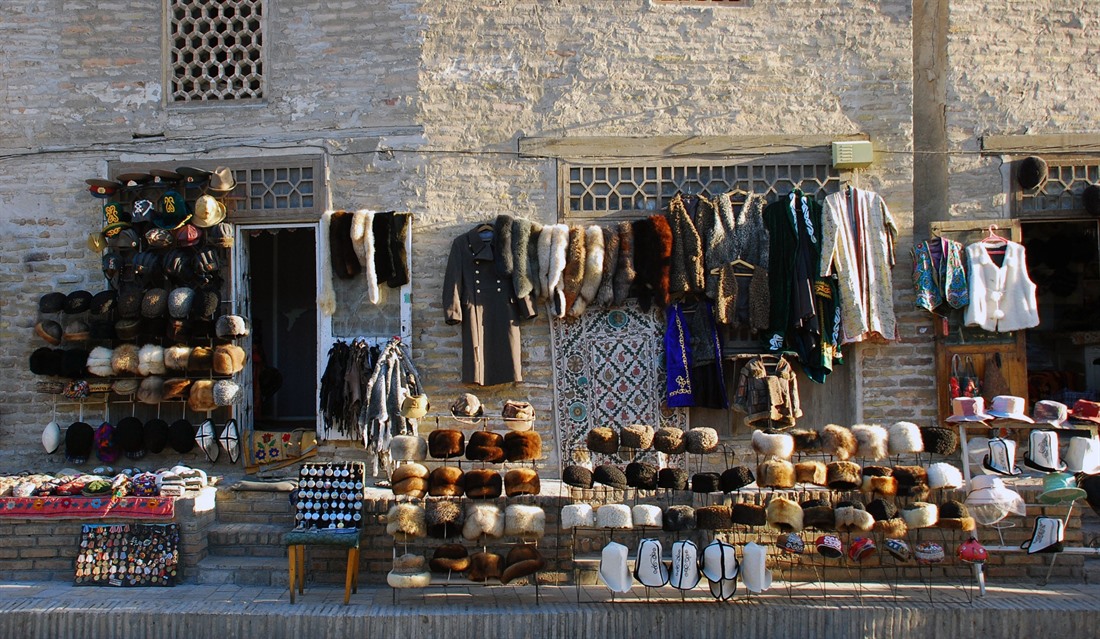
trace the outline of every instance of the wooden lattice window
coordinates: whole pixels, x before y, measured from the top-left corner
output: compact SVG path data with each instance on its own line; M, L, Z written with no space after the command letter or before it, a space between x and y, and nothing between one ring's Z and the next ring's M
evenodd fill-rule
M170 41L170 102L177 103L259 99L263 97L263 0L168 0L168 30Z
M1015 193L1015 216L1020 217L1046 217L1062 215L1070 216L1085 215L1081 195L1087 185L1100 183L1100 157L1044 157L1048 167L1048 179L1036 189L1022 190L1014 178L1012 182ZM1016 167L1012 168L1014 176Z
M752 0L656 0L661 4L667 4L697 6L703 7L710 6L747 6L751 4Z

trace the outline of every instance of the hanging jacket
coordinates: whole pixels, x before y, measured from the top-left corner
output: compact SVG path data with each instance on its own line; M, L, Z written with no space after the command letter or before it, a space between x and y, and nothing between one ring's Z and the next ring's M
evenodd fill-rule
M773 369L769 371L763 359L759 356L746 361L739 374L733 404L735 409L745 414L743 421L747 427L763 426L788 427L795 425L796 419L802 417L796 375L789 362L783 357L779 357Z

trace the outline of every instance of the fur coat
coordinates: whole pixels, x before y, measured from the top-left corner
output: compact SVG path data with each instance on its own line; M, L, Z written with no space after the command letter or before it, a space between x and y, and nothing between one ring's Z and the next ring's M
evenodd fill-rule
M642 310L647 311L655 304L660 308L666 307L669 302L670 261L673 241L671 229L665 215L653 215L634 222L634 238L636 243L634 257L636 273L634 287Z
M607 307L611 305L614 299L613 282L618 264L619 244L619 237L616 228L602 228L604 243L604 252L603 269L600 286L595 300L596 304L602 307Z
M687 209L688 202L678 193L670 203L667 219L672 235L672 247L670 261L669 293L678 298L690 293L704 291L704 256L700 236ZM714 208L706 198L698 197L698 208Z
M704 208L700 207L696 217L696 226L703 245L705 258L705 292L710 299L719 300L719 278L715 270L733 260L733 235L735 224L731 196L728 192L718 196L711 206Z

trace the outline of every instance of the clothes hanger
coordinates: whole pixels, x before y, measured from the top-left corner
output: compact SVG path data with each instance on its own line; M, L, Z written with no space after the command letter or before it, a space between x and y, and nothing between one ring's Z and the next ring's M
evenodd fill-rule
M1007 243L1009 240L994 232L998 229L997 224L991 224L987 230L987 236L981 240L983 243L988 244Z

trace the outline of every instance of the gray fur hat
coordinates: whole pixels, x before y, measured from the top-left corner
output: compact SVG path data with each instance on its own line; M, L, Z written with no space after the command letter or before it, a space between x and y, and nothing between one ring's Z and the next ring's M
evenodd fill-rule
M247 336L250 332L249 324L247 319L239 315L225 315L217 319L215 327L216 334L219 339L235 339Z
M174 319L183 320L189 317L195 294L193 289L186 287L179 287L170 292L168 298L168 311L170 316Z
M214 403L220 406L227 406L232 405L240 401L242 394L240 386L232 380L224 379L214 383L213 390L213 395Z

